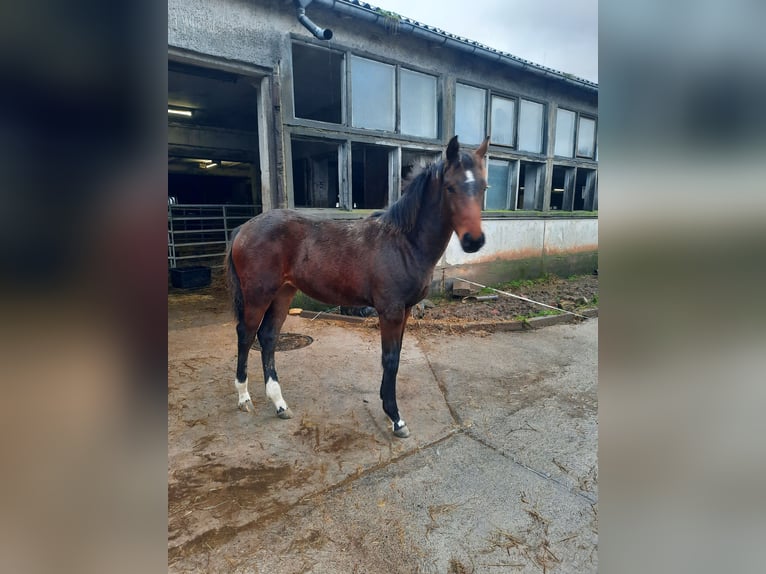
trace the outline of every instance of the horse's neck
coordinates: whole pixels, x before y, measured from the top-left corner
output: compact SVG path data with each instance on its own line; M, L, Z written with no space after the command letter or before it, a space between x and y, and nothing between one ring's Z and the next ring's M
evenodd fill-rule
M451 223L445 213L441 189L429 189L421 205L415 230L413 243L421 255L424 262L430 266L434 266L445 251L452 233Z

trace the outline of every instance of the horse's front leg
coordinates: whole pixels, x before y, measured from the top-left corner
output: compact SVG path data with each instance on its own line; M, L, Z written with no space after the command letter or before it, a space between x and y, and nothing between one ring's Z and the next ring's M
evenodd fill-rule
M380 393L384 411L392 422L394 435L400 438L406 438L410 436L410 432L405 422L400 416L396 400L396 379L399 365L403 336L410 308L393 311L379 311L382 349L382 358L383 374Z

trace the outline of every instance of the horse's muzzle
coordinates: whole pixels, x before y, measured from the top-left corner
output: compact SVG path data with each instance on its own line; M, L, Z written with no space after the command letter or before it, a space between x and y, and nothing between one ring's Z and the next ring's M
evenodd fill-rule
M479 250L485 243L485 234L483 233L476 239L473 238L470 233L466 232L461 239L461 246L464 251L468 253L473 253Z

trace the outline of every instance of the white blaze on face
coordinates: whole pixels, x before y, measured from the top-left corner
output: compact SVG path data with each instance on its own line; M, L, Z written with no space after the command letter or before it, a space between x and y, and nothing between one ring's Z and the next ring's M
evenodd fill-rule
M282 396L280 384L270 377L266 385L266 396L272 401L278 412L285 410L288 408Z
M235 386L238 392L239 400L239 406L243 405L244 403L248 401L252 402L248 390L248 379L241 383L235 379Z
M474 175L473 174L471 170L466 170L466 181L467 183L471 183L475 181Z

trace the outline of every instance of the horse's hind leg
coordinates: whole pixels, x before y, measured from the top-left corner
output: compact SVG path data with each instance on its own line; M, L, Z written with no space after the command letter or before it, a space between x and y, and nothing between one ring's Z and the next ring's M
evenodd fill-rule
M238 323L236 328L238 339L238 354L235 384L238 394L238 405L239 409L249 413L252 401L248 391L248 383L247 370L249 353L256 336L257 331L264 315L265 307L259 308L248 308L244 310L242 318Z
M289 306L296 292L296 288L285 284L279 291L266 312L257 334L260 345L267 397L273 402L278 417L289 420L293 415L282 396L281 389L276 372L274 354L279 334L288 313Z

